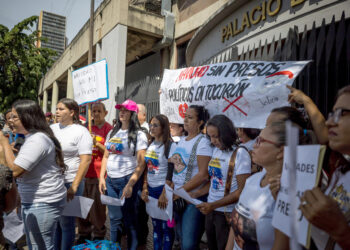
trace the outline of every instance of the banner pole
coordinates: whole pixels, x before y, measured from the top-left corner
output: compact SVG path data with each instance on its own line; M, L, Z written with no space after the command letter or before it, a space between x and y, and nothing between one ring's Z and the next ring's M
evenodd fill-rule
M92 121L91 116L92 105L90 102L88 105L88 128L91 135L92 130L91 132L91 130L92 124L91 126Z

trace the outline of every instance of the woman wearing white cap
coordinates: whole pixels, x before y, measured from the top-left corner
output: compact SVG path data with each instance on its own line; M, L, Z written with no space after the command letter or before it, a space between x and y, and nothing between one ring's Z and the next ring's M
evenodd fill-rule
M136 226L137 228L137 192L141 187L137 181L143 172L145 167L144 157L148 144L147 135L141 131L139 122L137 116L138 109L136 103L131 100L126 100L123 104L119 104L115 106L119 111L118 119L116 124L112 131L107 135L106 142L106 149L102 161L99 183L100 192L103 193L107 190L108 195L115 198L126 198L123 206L108 206L111 227L110 230L110 239L114 242L120 242L122 230L122 220L127 233L128 249L136 249L138 244ZM107 178L105 178L107 171Z

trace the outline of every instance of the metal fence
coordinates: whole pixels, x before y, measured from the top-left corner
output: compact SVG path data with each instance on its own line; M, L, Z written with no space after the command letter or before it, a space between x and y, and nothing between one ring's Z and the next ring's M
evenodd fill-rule
M312 98L322 113L325 115L330 111L334 102L337 91L344 86L350 84L350 20L345 20L345 14L343 13L340 21L336 22L334 15L332 22L326 25L324 19L321 27L316 28L314 22L312 30L307 30L305 25L304 31L299 32L297 27L291 28L286 39L275 39L269 44L265 41L260 41L258 48L244 48L242 54L238 55L236 47L231 47L200 64L207 64L230 61L256 60L271 61L283 61L312 60L312 62L304 69L295 82L295 87L303 91ZM116 102L121 102L128 98L132 99L138 103L144 103L148 109L147 120L155 114L159 113L159 96L158 91L161 81L161 76L156 76L148 77L142 80L128 84L123 90L119 91L116 97Z

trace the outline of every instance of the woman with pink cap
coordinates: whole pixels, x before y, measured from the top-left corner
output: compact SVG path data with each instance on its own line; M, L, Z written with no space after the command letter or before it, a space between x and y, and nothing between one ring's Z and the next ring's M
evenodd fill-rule
M137 193L141 186L138 180L144 170L145 166L144 156L148 145L147 135L141 130L137 115L138 110L137 105L133 100L127 100L115 106L119 111L118 119L114 128L106 137L106 149L102 161L99 183L99 188L101 193L107 192L108 196L121 199L125 198L125 202L123 206L108 206L110 221L110 240L114 242L120 242L122 231L122 221L127 234L128 249L136 249L138 244L137 237Z

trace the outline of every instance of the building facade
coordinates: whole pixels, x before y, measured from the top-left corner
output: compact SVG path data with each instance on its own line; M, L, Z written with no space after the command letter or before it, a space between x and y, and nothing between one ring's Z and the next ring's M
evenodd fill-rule
M66 17L62 16L52 13L44 11L41 11L39 16L38 25L39 37L46 39L41 41L39 39L36 46L44 48L49 48L57 52L56 56L53 59L56 61L62 54L64 52L66 40Z
M107 59L110 97L105 103L109 110L108 120L111 121L116 115L114 108L115 102L121 102L128 97L140 103L145 103L150 111L148 117L159 111L158 91L162 73L165 68L173 69L186 66L238 60L273 60L277 61L296 60L308 60L312 61L297 80L295 85L311 96L325 115L330 109L337 89L350 82L350 0L193 0L161 1L161 8L148 8L153 1L144 0L140 1L105 0L95 12L94 45L94 60ZM87 65L88 31L88 21L62 55L42 80L39 93L45 112L48 108L47 101L52 100L51 110L55 112L55 102L62 97L73 97L71 78L71 70Z

